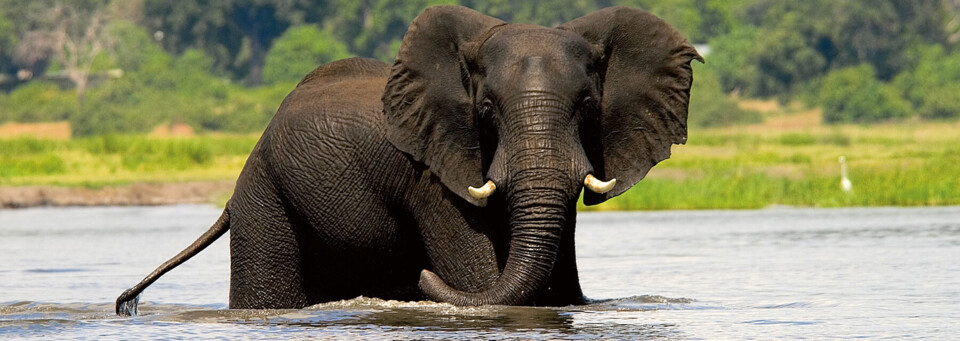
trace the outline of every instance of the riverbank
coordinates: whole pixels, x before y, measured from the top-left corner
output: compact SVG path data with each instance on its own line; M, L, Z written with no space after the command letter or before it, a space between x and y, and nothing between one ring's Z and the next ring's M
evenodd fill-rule
M223 204L230 195L243 164L258 139L256 135L221 135L176 136L136 135L75 138L0 138L0 208L14 208L40 206L120 206L206 203Z
M0 187L0 208L21 208L41 206L148 206L159 205L216 203L225 201L232 191L236 181L203 181L199 182L171 183L138 183L127 185L96 188L44 186Z
M787 109L774 108L774 112L765 113L765 123L710 129L691 128L687 145L673 147L673 156L653 168L645 179L626 193L594 208L600 210L723 209L749 209L783 205L805 207L896 206L929 206L960 205L960 122L920 122L912 121L867 125L822 125L819 110ZM841 155L845 158L852 187L849 192L841 188Z
M601 205L581 208L587 210L746 209L781 205L805 207L960 205L960 122L904 122L870 125L822 125L819 111L769 105L762 107L765 123L719 128L690 128L688 144L673 147L672 157L653 168L644 180L622 195ZM41 205L149 205L205 202L222 204L228 196L247 157L258 139L257 135L204 135L180 137L132 135L61 139L41 138L0 139L0 204L4 207L23 207ZM842 191L839 156L845 157L853 190Z

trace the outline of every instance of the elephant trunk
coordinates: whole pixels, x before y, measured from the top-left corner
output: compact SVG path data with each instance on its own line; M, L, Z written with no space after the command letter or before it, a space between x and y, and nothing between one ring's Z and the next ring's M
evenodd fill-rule
M425 270L421 273L420 287L430 299L461 305L485 305L489 304L512 305L529 304L548 283L559 251L562 233L570 210L574 209L584 176L590 171L575 131L564 129L572 109L571 105L558 97L541 92L528 92L506 101L500 144L492 163L490 174L497 186L503 188L509 219L511 237L509 251L504 268L497 280L485 292L469 293L451 288L432 272Z
M529 303L548 281L558 253L562 231L566 221L566 192L548 189L527 189L512 194L508 201L512 203L510 222L512 228L509 254L503 271L493 285L485 291L477 293L463 292L450 287L438 276L427 270L422 271L420 281L420 287L431 300L447 302L460 306L470 306L495 304L502 305L520 305Z

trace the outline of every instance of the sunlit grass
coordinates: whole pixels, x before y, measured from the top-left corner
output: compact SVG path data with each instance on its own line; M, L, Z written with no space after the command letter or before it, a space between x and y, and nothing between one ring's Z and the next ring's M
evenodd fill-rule
M852 125L840 126L804 125L778 128L775 121L759 125L690 131L688 145L673 147L673 156L655 167L646 178L626 193L603 204L588 209L613 210L686 209L757 208L779 205L825 207L852 206L960 205L960 124L953 122L927 123L904 123L863 126ZM839 156L846 156L853 188L851 192L841 191Z
M960 122L890 124L866 126L823 126L818 123L797 123L797 117L773 117L763 124L711 129L691 129L688 145L674 146L672 157L653 168L646 178L628 192L601 205L586 208L608 210L759 208L780 205L823 207L905 205L960 205ZM219 181L236 179L257 139L257 135L206 135L172 138L131 135L82 138L66 140L20 138L0 140L0 186L52 185L56 186L99 187L145 182ZM846 156L853 192L841 192L838 156Z
M95 187L126 184L136 182L172 182L235 179L258 138L253 135L221 135L167 138L126 135L83 138L68 140L47 140L24 138L0 141L0 186L44 185Z

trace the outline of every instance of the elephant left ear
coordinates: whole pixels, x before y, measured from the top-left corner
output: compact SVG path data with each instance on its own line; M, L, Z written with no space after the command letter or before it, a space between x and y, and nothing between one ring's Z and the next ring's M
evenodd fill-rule
M493 27L504 22L460 6L438 6L428 8L412 22L402 42L383 95L387 139L396 147L427 166L449 190L474 205L483 206L487 200L471 197L467 187L481 187L485 181L482 171L480 143L476 122L465 48Z
M690 62L695 59L703 63L703 59L686 39L666 22L647 12L627 7L610 7L560 25L560 29L575 32L604 50L599 64L603 95L599 120L591 131L597 135L584 137L583 143L594 170L595 176L603 180L617 178L615 188L603 194L585 191L584 203L588 205L598 204L624 192L641 180L653 166L669 157L672 144L685 144L687 137L687 113L692 76Z

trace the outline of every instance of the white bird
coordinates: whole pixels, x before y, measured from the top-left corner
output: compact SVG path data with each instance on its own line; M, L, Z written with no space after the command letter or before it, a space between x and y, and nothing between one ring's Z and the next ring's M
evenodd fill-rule
M844 156L840 156L838 160L841 166L841 189L845 192L852 192L852 183L848 177L847 168Z

